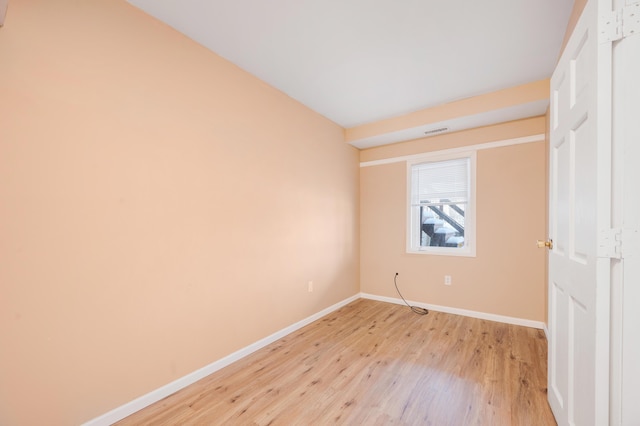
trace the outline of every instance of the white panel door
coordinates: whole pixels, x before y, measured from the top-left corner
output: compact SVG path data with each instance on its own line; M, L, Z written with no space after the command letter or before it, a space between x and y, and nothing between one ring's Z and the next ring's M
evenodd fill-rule
M549 251L549 349L548 395L550 405L559 425L607 425L609 420L609 337L610 261L601 245L607 239L611 221L611 44L598 41L599 14L611 10L611 0L589 0L551 79L550 168L549 235L554 247Z

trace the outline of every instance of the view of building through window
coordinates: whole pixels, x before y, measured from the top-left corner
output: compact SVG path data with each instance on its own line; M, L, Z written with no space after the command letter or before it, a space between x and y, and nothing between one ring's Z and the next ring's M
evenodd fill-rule
M440 161L425 161L409 165L410 169L410 212L408 236L410 241L409 251L439 251L466 248L469 243L469 229L468 212L471 198L471 158L466 156Z

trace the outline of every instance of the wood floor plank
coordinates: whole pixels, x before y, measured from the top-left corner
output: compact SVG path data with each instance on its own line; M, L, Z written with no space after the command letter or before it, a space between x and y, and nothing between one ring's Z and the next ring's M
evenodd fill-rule
M546 339L540 330L436 312L423 316L416 315L404 306L360 299L121 421L117 425L326 425L330 424L361 425L492 425L546 426L556 424L546 400Z

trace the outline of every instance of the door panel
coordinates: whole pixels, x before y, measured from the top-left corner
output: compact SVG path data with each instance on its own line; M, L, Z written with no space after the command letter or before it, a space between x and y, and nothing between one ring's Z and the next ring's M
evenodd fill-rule
M550 173L549 236L555 243L549 253L549 401L559 425L599 425L608 423L609 313L610 259L597 257L601 232L610 229L611 177L611 112L610 108L611 90L611 44L598 42L598 10L611 10L611 2L604 0L589 0L551 79Z

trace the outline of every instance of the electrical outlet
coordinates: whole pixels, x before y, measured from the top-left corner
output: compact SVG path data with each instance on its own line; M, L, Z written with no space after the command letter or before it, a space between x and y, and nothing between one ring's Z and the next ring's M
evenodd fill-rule
M313 281L309 281L308 284L308 292L313 292Z
M445 285L449 285L449 287L452 283L452 280L450 275L445 275L444 279L444 283Z

